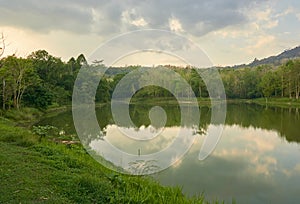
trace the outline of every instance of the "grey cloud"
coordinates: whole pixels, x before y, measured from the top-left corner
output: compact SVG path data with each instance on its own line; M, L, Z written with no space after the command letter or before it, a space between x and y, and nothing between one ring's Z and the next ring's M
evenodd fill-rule
M73 32L84 32L85 30L89 30L89 25L91 21L92 17L89 11L83 7L79 5L74 4L60 3L53 1L36 1L32 0L18 1L13 0L9 1L0 1L0 25L8 26L23 27L31 29L36 31L45 32L53 30L67 30Z
M202 35L213 30L216 30L225 27L229 25L235 25L247 22L246 14L241 13L247 9L251 9L252 5L257 5L256 1L242 0L237 1L235 0L210 0L194 1L190 0L186 1L175 0L168 0L162 1L157 0L148 2L137 6L141 12L145 15L147 19L151 22L152 26L162 28L167 28L169 17L175 17L181 22L183 29L190 33L198 35ZM196 26L201 24L204 26ZM262 3L265 1L259 1Z
M138 27L129 22L122 21L122 14L127 11L131 20L137 20L142 17L147 23L146 28L169 29L169 19L174 18L178 19L182 26L183 30L194 35L203 35L211 31L216 30L231 25L237 25L247 22L246 15L242 12L264 3L264 1L234 0L203 0L199 1L189 0L184 1L180 0L172 0L132 1L134 0L121 1L111 0L113 1L95 0L80 1L78 0L54 0L50 1L26 0L21 1L11 0L0 0L0 25L30 28L38 32L47 32L53 30L64 30L79 33L86 33L95 32L101 35L112 34L117 34L121 32L137 29Z

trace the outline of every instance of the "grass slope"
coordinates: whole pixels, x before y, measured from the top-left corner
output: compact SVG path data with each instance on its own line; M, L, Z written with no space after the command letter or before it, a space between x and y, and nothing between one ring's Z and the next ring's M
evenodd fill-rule
M26 129L14 126L15 124L1 117L0 119L0 203L204 203L203 196L188 198L183 195L180 188L168 187L163 187L151 179L146 177L137 177L125 175L121 175L105 168L98 163L89 156L80 145L71 145L67 146L49 141L45 140L39 141L39 138Z

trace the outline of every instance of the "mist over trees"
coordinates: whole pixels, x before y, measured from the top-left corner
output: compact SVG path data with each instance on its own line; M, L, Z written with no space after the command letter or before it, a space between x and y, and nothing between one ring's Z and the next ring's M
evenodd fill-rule
M80 68L87 63L85 56L81 54L76 58L72 57L66 63L57 57L50 55L46 50L39 50L32 53L25 58L19 57L15 55L5 57L0 59L0 102L2 109L19 108L24 106L45 109L51 105L60 105L71 104L73 86ZM280 98L290 98L299 99L300 91L300 59L294 59L284 62L280 66L270 65L260 65L256 67L246 68L220 68L219 72L224 84L227 99L238 99L269 98L273 97ZM120 80L129 72L141 66L129 66L125 68L109 68L100 82L95 97L95 102L108 102L112 95L114 89ZM201 98L207 98L209 95L205 84L195 69L190 67L182 68L170 65L165 67L173 70L186 80L194 92L195 96ZM165 89L155 86L149 86L137 91L134 97L142 98L153 97L183 97L188 96L187 90L182 89L180 83L166 77L165 75L165 80L172 81L176 91L175 96ZM126 82L129 84L124 84L127 88L134 89L135 78ZM84 86L88 91L90 80L86 80ZM95 73L95 80L98 76Z

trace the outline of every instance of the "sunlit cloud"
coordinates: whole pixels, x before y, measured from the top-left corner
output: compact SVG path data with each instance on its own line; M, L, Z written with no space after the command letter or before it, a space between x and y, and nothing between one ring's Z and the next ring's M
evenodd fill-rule
M14 46L8 46L6 54L11 54L17 49L19 53L26 54L36 49L44 49L66 60L81 53L88 55L98 46L106 40L122 33L145 28L168 30L182 34L196 41L212 60L214 64L235 64L241 62L247 63L255 58L263 58L299 44L300 32L296 29L300 23L300 8L295 0L281 1L269 0L259 1L211 0L183 2L178 0L135 2L131 1L69 1L71 0L44 2L30 0L18 1L13 0L0 2L0 30L6 34ZM22 39L14 34L13 35L8 28L25 33ZM299 19L291 22L291 18ZM136 39L137 43L143 39Z
M171 31L178 32L182 32L184 31L181 24L179 20L175 18L170 18L169 21L169 26Z

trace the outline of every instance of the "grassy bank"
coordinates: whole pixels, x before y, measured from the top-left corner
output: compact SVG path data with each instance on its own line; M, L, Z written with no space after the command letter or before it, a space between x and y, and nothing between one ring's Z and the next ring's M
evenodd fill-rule
M140 104L157 105L161 104L166 105L166 104L171 105L177 105L178 103L177 99L173 97L146 97L142 98L132 98L130 102L132 104ZM210 98L197 98L198 104L204 106L211 106L211 102ZM188 100L188 98L182 98L181 102L182 101L183 102ZM180 100L179 98L178 100Z
M258 104L272 106L282 107L286 108L291 107L300 107L300 100L293 99L287 98L270 98L266 100L267 99L261 98L259 99L257 99L253 100L253 102Z
M296 108L299 107L300 109L300 100L293 99L287 98L268 98L267 100L264 98L258 98L254 99L226 99L227 103L240 103L257 104L265 106L273 106L287 108L292 107ZM174 98L170 97L170 98L165 97L157 98L150 98L144 97L146 98L133 98L131 101L132 104L150 104L148 105L155 104L169 104L174 105L178 104L178 101ZM211 106L211 102L210 98L197 98L198 104L201 106ZM186 99L182 99L183 102ZM215 101L218 102L218 100Z
M103 167L89 156L79 144L67 145L52 142L46 139L39 141L39 137L34 135L28 130L20 127L16 127L14 122L0 117L0 181L0 203L81 203L204 203L202 195L196 198L188 198L183 195L180 188L168 187L164 187L151 179L146 177L138 177L121 175Z
M300 108L300 100L293 99L287 98L268 98L267 100L264 98L259 98L255 99L229 99L228 98L227 103L243 103L254 104L258 104L264 106L280 107L285 108L290 108L288 107L296 108Z

